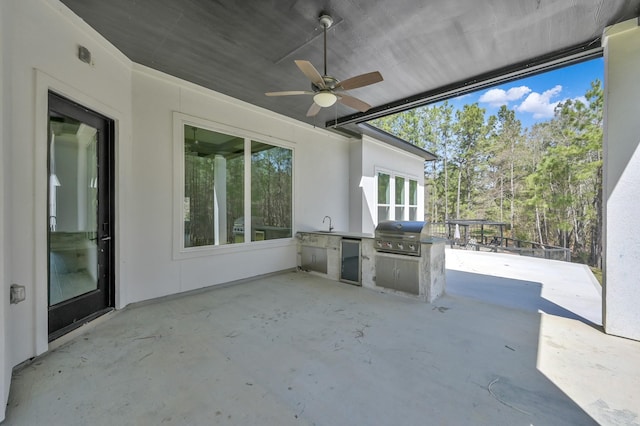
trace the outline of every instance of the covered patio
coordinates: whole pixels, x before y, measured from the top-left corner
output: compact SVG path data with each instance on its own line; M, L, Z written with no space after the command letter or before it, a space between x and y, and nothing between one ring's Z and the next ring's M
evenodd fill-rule
M133 424L288 423L352 424L381 423L504 424L637 422L640 321L638 271L640 239L628 229L640 212L637 194L640 166L637 75L640 71L640 0L537 1L328 1L299 0L282 7L274 2L148 1L0 0L0 162L0 401L8 404L6 424ZM603 138L603 292L580 299L548 283L542 269L562 279L584 272L559 270L552 263L525 268L495 264L492 269L471 270L449 264L449 295L432 305L292 272L297 264L297 234L330 228L347 233L371 234L386 211L424 218L424 161L433 156L406 142L369 133L364 123L375 118L600 56L604 57L605 92ZM264 96L270 91L319 89L293 60L324 66L323 52L331 59L321 85L378 70L385 79L353 92L372 106L364 112L339 102L307 117L313 98ZM191 165L206 157L216 203L206 202L206 222L216 235L206 241L193 237L196 200L185 183ZM64 301L54 298L58 265L65 274L92 272L93 290ZM53 231L81 234L84 251L54 246ZM57 178L56 148L70 147L68 178ZM277 172L261 181L263 143L270 146ZM321 12L334 17L326 49L318 20ZM60 334L110 311L87 328L57 339ZM66 311L68 322L55 324L55 310L69 306L78 303ZM278 214L268 213L265 201L278 199ZM238 178L226 178L234 157ZM565 305L567 299L588 301L585 306ZM69 252L60 263L54 248ZM602 307L601 319L593 312L593 303ZM266 183L283 192L265 192ZM68 206L67 224L59 213Z
M447 252L449 293L434 305L360 288L300 272L286 272L232 285L138 304L109 315L107 320L75 332L62 345L21 368L14 374L5 425L41 424L258 424L375 425L420 424L505 424L514 425L637 424L640 389L640 343L604 334L599 323L599 293L592 275L581 265L502 254L451 251Z

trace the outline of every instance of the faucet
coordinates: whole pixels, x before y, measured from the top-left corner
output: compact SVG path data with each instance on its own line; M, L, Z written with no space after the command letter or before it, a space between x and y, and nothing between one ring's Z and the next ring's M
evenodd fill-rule
M330 216L326 216L324 217L322 222L325 223L325 221L328 217L329 221L329 232L332 232L333 228L334 229L332 225L331 217Z

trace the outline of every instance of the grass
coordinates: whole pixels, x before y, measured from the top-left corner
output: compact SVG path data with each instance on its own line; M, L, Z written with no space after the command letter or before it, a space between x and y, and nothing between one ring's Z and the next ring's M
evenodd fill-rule
M602 284L602 270L598 268L589 266L592 272L600 284L601 286Z

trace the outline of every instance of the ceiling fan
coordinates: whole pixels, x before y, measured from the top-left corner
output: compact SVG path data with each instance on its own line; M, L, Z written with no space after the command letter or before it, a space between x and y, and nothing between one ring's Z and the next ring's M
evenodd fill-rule
M290 91L272 92L264 93L268 96L313 95L313 102L306 115L310 117L317 115L320 111L322 107L329 107L333 105L337 102L362 112L366 112L372 106L355 97L348 95L345 91L362 87L383 81L382 75L377 71L363 74L340 81L334 77L327 74L327 30L333 23L332 17L326 14L322 14L319 18L320 23L324 29L324 73L322 76L309 61L301 60L295 60L296 65L311 82L311 91Z

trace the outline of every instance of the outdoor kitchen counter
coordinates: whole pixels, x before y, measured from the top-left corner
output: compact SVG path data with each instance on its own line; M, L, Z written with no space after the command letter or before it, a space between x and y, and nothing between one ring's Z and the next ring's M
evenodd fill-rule
M445 290L445 262L444 249L445 241L439 238L431 237L422 237L420 241L422 256L404 256L395 254L379 253L374 247L375 236L371 234L347 232L300 231L296 235L298 241L297 256L297 264L300 269L313 273L320 274L336 281L340 281L341 263L340 247L343 239L360 240L360 285L367 288L395 293L399 291L378 286L376 282L376 265L382 258L389 257L411 262L416 262L418 269L418 291L414 295L403 293L430 303L444 294Z
M329 232L323 231L301 231L296 234L297 242L297 265L302 269L314 273L320 273L333 280L339 281L341 269L340 247L342 239L361 240L361 255L362 259L361 270L361 285L368 287L373 287L372 279L375 275L373 271L374 264L373 234L336 231Z
M329 232L325 231L300 231L299 234L315 234L333 236L338 236L343 238L354 239L374 238L374 235L369 233L361 233L341 231L333 231Z

